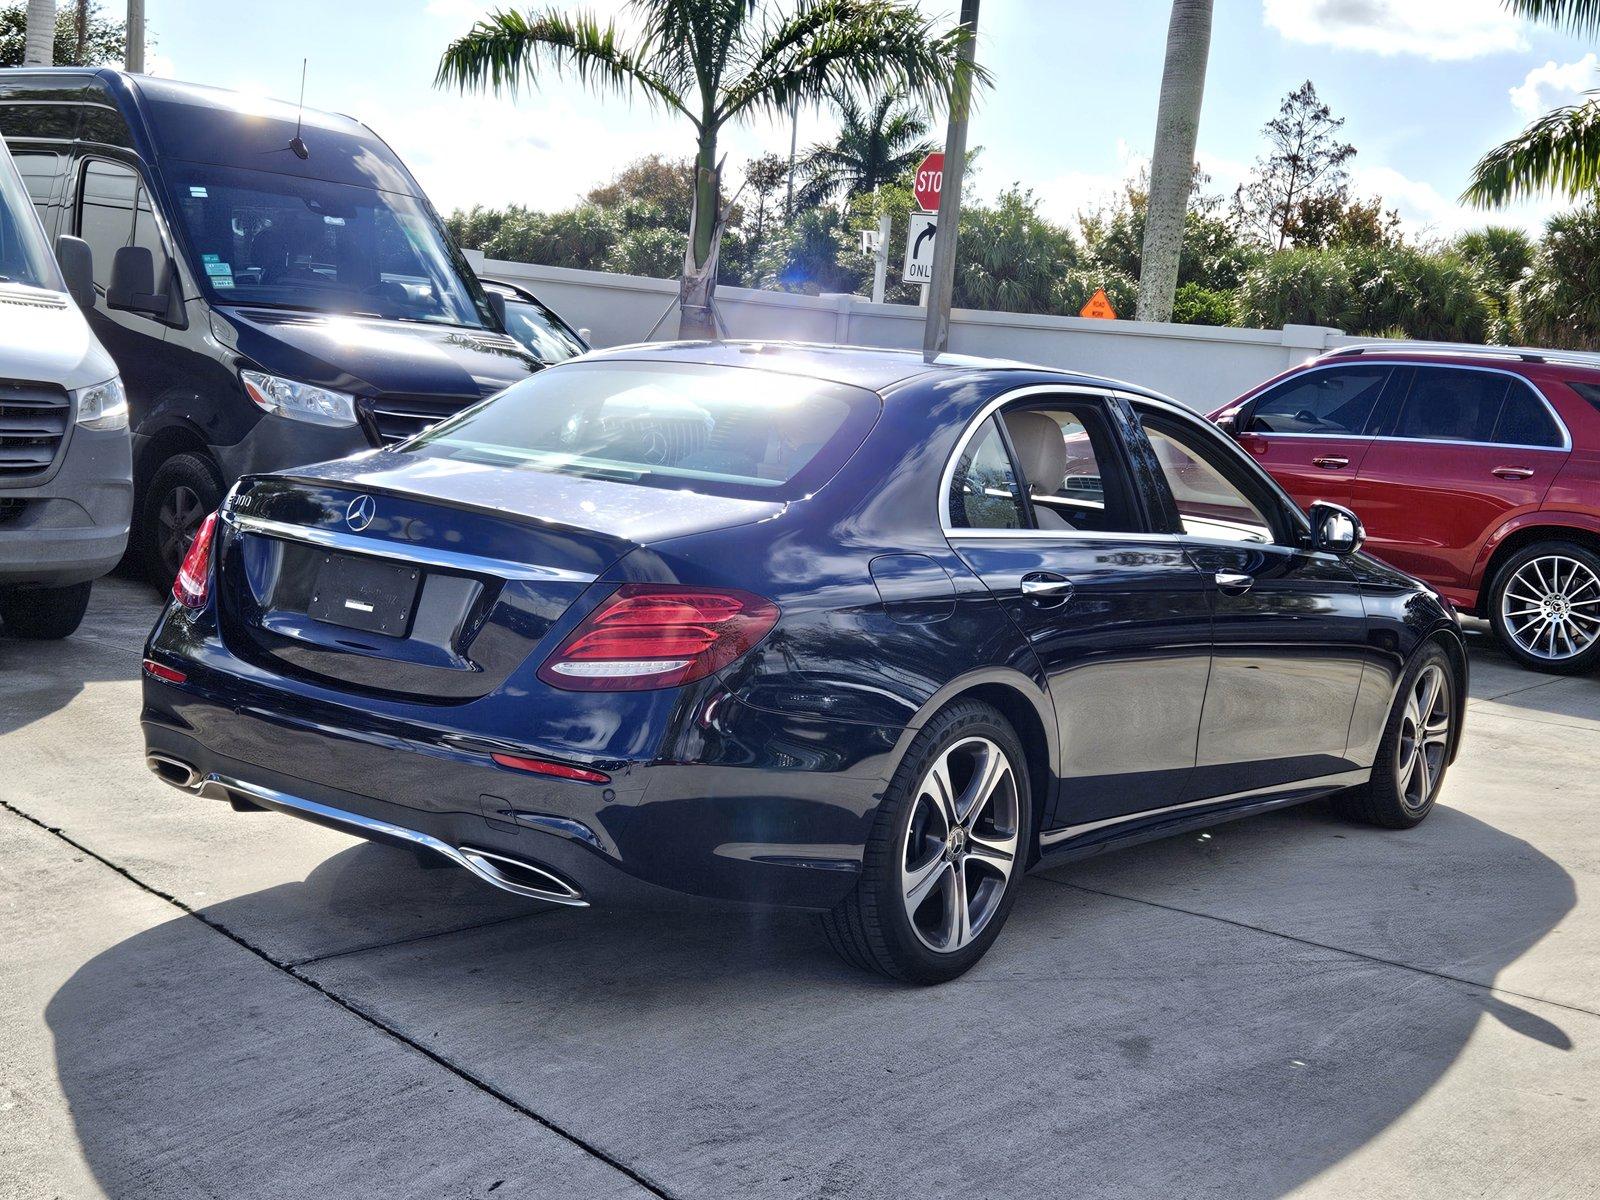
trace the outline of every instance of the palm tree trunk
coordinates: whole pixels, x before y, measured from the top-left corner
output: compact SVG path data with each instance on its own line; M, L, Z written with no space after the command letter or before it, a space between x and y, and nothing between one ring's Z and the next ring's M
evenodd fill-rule
M1152 161L1137 310L1139 320L1169 321L1172 314L1189 197L1193 182L1194 160L1209 52L1213 0L1173 0Z
M27 0L24 65L52 66L53 62L55 26L55 0Z
M696 186L691 230L683 277L680 286L680 339L706 340L716 338L715 321L712 308L717 268L717 232L720 203L720 182L717 164L717 130L708 125L700 136L696 168Z

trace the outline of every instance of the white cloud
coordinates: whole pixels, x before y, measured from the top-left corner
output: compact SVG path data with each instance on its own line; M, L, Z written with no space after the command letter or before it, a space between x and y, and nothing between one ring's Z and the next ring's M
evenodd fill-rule
M1437 60L1471 59L1497 52L1527 50L1522 22L1505 11L1498 0L1263 0L1264 23L1294 42L1389 55L1414 54Z
M1405 233L1412 237L1449 237L1465 230L1492 224L1519 227L1537 235L1550 215L1567 206L1555 200L1542 200L1522 203L1495 210L1468 208L1427 181L1412 179L1394 167L1358 164L1351 169L1351 192L1358 197L1382 197L1385 210L1394 209L1400 213Z
M1509 92L1513 107L1530 120L1560 102L1570 102L1583 92L1595 86L1600 62L1595 53L1591 52L1576 62L1559 64L1552 60L1528 72L1522 84L1511 88Z

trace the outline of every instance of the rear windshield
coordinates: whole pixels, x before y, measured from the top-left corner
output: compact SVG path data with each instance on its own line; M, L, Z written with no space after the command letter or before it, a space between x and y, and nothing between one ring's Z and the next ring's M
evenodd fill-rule
M716 495L792 500L809 493L828 479L860 445L881 407L875 394L858 388L759 370L683 363L607 361L571 363L541 372L403 444L404 451L471 462L564 473Z

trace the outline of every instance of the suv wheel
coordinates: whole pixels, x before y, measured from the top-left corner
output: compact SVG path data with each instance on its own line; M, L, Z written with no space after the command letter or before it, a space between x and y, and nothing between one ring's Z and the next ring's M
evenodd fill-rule
M139 563L142 573L158 590L170 588L189 546L205 517L219 507L224 490L210 461L199 453L185 452L170 458L158 468L145 492L138 524Z
M1014 900L1029 847L1030 791L1022 746L1011 726L994 707L975 701L962 701L942 711L918 734L880 805L864 854L862 875L855 891L820 920L829 942L846 961L911 983L939 983L958 977L979 960L998 935Z
M77 630L85 614L92 588L92 581L58 587L0 589L0 624L8 633L20 638L42 640L56 640L68 637Z
M1501 568L1492 584L1487 607L1493 627L1505 649L1516 661L1535 670L1567 674L1585 673L1600 665L1600 555L1577 543L1555 541L1538 543L1518 551Z

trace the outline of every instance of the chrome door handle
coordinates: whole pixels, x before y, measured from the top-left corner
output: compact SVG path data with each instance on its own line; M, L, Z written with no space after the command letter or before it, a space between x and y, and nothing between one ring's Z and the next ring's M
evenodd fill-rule
M1349 459L1343 456L1329 455L1312 459L1314 465L1322 469L1333 470L1343 469L1349 466Z
M1253 576L1244 573L1228 571L1219 571L1213 576L1217 585L1221 590L1236 594L1247 592L1252 586L1254 581Z
M1535 473L1533 469L1521 467L1497 467L1492 470L1492 474L1500 478L1508 480L1521 480L1531 478Z
M1071 593L1073 586L1070 580L1058 577L1028 576L1021 580L1021 591L1026 596L1063 596Z

